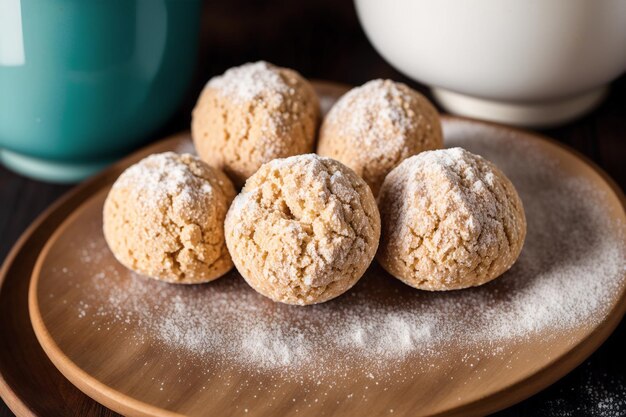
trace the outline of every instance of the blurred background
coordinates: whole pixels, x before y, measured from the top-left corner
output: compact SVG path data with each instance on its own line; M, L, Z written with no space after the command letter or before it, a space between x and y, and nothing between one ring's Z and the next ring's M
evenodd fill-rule
M198 70L189 95L175 118L155 137L189 128L190 112L200 91L210 77L223 73L226 69L243 63L262 59L278 65L293 68L309 79L320 79L355 85L359 85L375 78L388 78L406 83L432 99L429 88L405 76L385 61L372 45L361 27L353 0L303 0L296 3L286 0L235 0L226 2L207 2L203 13ZM626 184L626 143L626 77L622 76L612 83L608 96L595 111L560 127L538 131L571 146L601 165L622 187Z
M209 78L241 63L263 59L278 65L293 68L309 79L321 79L354 85L358 85L375 78L389 78L406 83L427 95L429 89L403 75L383 59L368 40L360 24L352 0L232 0L222 2L210 1L203 3L197 63L193 69L192 81L186 91L179 107L161 126L132 146L128 150L189 128L191 111L199 93ZM626 347L626 324L622 323L605 344L581 366L548 389L496 416L626 416L626 362L623 358ZM626 77L622 76L614 81L606 99L592 112L561 127L539 130L544 134L574 148L598 164L623 188L626 182ZM35 217L70 187L28 179L0 165L0 260L4 259L12 245ZM1 402L0 417L13 415Z

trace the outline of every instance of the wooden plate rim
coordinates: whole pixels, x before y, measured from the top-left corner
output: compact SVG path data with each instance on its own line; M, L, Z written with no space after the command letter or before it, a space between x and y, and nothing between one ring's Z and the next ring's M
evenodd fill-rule
M541 390L562 377L581 363L603 343L617 326L626 312L626 291L622 291L619 300L608 314L606 319L567 353L549 362L541 369L532 375L479 399L440 413L436 416L474 415L494 412L524 399ZM59 355L57 367L71 382L88 395L99 400L113 410L124 413L129 411L128 404L135 404L130 410L141 414L168 417L175 415L131 398L99 382L82 371L65 356L45 330L40 336L36 325L35 332L47 353ZM623 209L626 209L626 200L623 193L608 175L583 156L567 147L548 138L518 129L503 127L511 132L533 141L543 141L549 145L558 145L557 148L567 153L593 169L611 189L619 200ZM36 275L41 267L40 261L44 258L48 248L71 221L78 212L74 212L72 216L64 221L43 249L33 273L30 304L32 318L36 294L32 289L36 286ZM457 119L467 123L483 125L488 124L497 129L503 129L501 125L485 123L470 119L444 115L443 119L452 122ZM91 195L98 194L99 190Z
M473 402L446 411L437 415L444 416L491 413L516 403L538 392L562 377L582 362L601 345L617 326L626 312L626 291L623 291L616 306L609 312L606 320L597 327L587 338L583 339L566 354L549 363L541 370L529 377ZM9 253L0 270L0 289L14 260L25 245L42 227L47 219L66 208L77 208L114 180L112 175L143 155L150 154L153 149L164 146L165 141L176 141L188 136L188 133L181 133L146 147L123 159L92 179L78 186L64 195L40 215L22 235ZM622 209L626 211L626 197L621 189L601 168L577 151L546 136L494 123L484 122L462 117L443 115L442 119L450 121L459 120L466 122L490 126L524 136L529 139L543 141L558 148L574 157L597 173L610 188L621 203ZM0 394L12 411L19 415L35 416L28 405L22 401L4 378L2 369L0 369ZM59 226L68 221L67 218L60 221ZM159 414L171 416L175 414Z
M162 146L167 141L176 141L188 137L188 133L184 132L172 135L155 143L146 146L123 158L92 178L85 181L65 193L40 214L35 219L20 236L7 255L0 268L0 293L10 270L24 247L40 233L45 234L46 223L65 210L74 210L93 196L98 191L112 182L114 173L119 172L139 158L152 152L152 150ZM11 411L18 416L33 417L44 417L34 413L31 408L15 391L5 378L3 369L0 369L0 396L5 402ZM56 224L52 225L47 240L51 237L58 227L64 223L65 219L57 219Z
M40 272L50 250L59 238L76 217L80 216L86 207L86 203L104 192L106 187L101 187L86 200L81 203L61 224L50 237L41 251L34 266L29 287L28 302L30 318L37 339L47 356L58 370L75 386L84 393L101 404L123 415L129 414L150 417L184 417L183 414L167 411L136 399L123 393L111 388L86 372L72 361L58 346L44 324L37 300L37 294Z

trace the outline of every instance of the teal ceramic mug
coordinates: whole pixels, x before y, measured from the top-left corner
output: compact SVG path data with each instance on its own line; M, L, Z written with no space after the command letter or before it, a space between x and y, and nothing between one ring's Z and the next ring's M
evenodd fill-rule
M84 178L140 144L174 112L184 96L194 70L200 19L200 0L5 0L0 3L0 160L9 168L32 177L59 182L72 182Z

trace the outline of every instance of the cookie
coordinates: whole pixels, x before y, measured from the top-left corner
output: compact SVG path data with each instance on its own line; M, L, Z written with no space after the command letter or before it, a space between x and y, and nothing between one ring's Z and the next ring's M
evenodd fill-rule
M214 280L229 271L233 265L225 244L223 224L227 210L236 193L230 180L220 171L207 165L196 156L168 152L149 156L125 170L112 186L104 205L103 220L104 237L117 260L133 271L161 280L174 283L199 283Z
M199 157L209 164L223 170L239 188L246 179L259 169L261 165L274 159L313 152L320 114L319 101L310 83L294 71L264 62L257 62L230 69L220 76L212 78L203 90L192 113L192 135Z
M521 252L526 233L526 220L521 200L510 180L492 163L461 148L453 148L444 150L428 151L407 159L388 174L381 188L378 200L382 221L382 237L377 260L389 273L411 286L426 290L451 290L481 285L499 276L511 267Z
M339 162L311 154L275 160L264 165L249 179L241 192L235 199L226 217L226 242L238 271L255 290L275 301L301 305L320 303L338 296L353 286L362 276L375 255L380 235L380 219L375 200L368 185L351 170Z
M437 110L425 97L402 83L379 79L371 81L346 93L330 110L321 127L317 153L340 161L352 169L366 181L376 196L386 175L403 160L425 150L439 149L443 146L442 129Z

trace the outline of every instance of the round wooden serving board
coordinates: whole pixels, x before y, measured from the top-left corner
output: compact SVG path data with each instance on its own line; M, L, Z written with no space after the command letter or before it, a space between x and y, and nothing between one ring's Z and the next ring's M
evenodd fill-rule
M55 366L79 389L116 412L137 416L264 415L479 415L492 412L526 398L564 375L594 351L618 324L626 307L626 279L623 268L626 228L623 194L602 172L559 144L521 131L453 117L443 117L446 146L463 146L494 161L511 177L525 203L530 231L519 263L503 277L481 288L447 293L426 293L403 286L374 263L358 285L346 295L319 306L300 307L277 305L250 290L235 270L220 280L201 286L171 286L131 274L116 262L104 243L101 231L101 210L108 188L123 169L150 153L191 148L186 134L166 140L134 154L56 205L25 235L4 265L0 301L14 285L21 270L23 280L34 264L34 254L24 258L24 247L36 251L51 234L34 267L29 294L30 315L36 336ZM42 415L69 407L53 384L65 383L52 371L46 371L48 386L38 381L33 384L46 408L36 407L34 391L27 398L20 376L0 354L2 397L15 393L9 406L21 415ZM299 329L304 353L286 341L287 356L263 358L258 355ZM244 336L251 322L278 340L263 341L263 349L246 351ZM604 248L600 242L610 242L617 252L579 252L562 238L571 232L573 241L588 239L591 248ZM320 92L327 106L342 90L324 84ZM29 362L44 360L35 353L32 358L20 357L23 366L47 367ZM399 316L403 332L389 332L385 325L398 323ZM555 288L587 307L575 308ZM562 217L558 211L570 204L579 208ZM520 318L519 324L504 325L502 319ZM356 346L354 336L358 333L367 343ZM34 338L21 335L15 339L23 344ZM535 312L524 311L522 303L527 302ZM553 198L564 189L561 201ZM22 256L19 272L14 264ZM588 283L590 291L579 291ZM550 280L566 285L554 286Z

